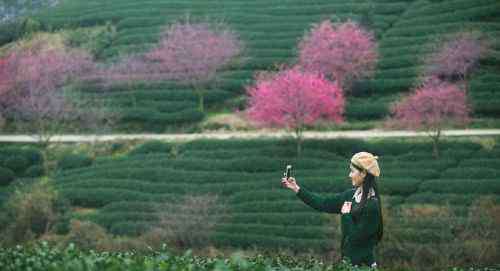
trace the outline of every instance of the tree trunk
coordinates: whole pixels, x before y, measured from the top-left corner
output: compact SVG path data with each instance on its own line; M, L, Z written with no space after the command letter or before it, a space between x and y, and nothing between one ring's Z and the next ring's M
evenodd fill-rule
M432 135L433 145L433 155L435 159L438 159L439 157L439 150L438 146L441 133L441 129L438 129L435 135L433 137Z
M303 142L302 133L302 128L300 127L296 127L295 132L296 136L297 148L297 157L299 157L301 156L302 148L302 140Z
M196 92L198 96L199 104L199 108L200 112L204 112L204 97L203 92L202 90L197 88L196 91Z

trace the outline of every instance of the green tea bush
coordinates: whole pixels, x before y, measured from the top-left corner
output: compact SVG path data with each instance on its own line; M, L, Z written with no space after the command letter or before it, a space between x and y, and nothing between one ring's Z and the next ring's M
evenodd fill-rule
M15 156L8 157L3 164L3 166L12 170L17 176L21 176L26 170L30 165L30 161L28 161L25 157L17 155L13 155Z
M448 193L465 194L475 193L482 194L500 194L500 182L495 179L436 179L425 181L419 185L419 192Z
M89 156L85 154L67 154L62 157L57 163L57 168L61 170L80 168L84 167L88 167L92 165L93 161L93 159Z
M254 224L248 223L250 224L224 224L217 227L217 232L232 233L244 234L265 235L269 238L270 237L284 237L288 238L295 239L294 237L300 236L300 239L319 239L326 238L324 239L332 238L332 236L328 236L329 232L327 227L319 226L290 226L272 225Z
M110 233L115 235L138 236L142 235L153 229L153 225L150 221L146 222L142 221L126 221L124 222L117 222L110 225L109 230Z
M21 157L22 157L28 161L30 165L39 164L39 165L43 164L43 159L42 155L39 150L34 148L28 147L29 148L23 147L17 147L11 146L13 147L5 147L0 149L0 164L5 164L8 159L14 156Z
M150 225L154 225L159 219L158 214L156 213L129 212L129 211L121 211L117 212L108 212L96 215L94 219L98 224L104 227L109 229L118 222L132 222L136 221L149 222Z
M303 239L297 238L275 237L271 237L261 234L249 234L227 233L215 233L215 242L219 245L236 247L241 248L250 248L256 246L266 248L278 249L279 248L285 248L292 249L296 251L301 250L305 247L315 250L320 251L331 249L333 243L325 239Z
M349 120L371 120L383 118L389 114L389 109L387 104L383 103L374 103L372 100L371 102L359 103L351 103L347 105L345 115Z
M149 213L154 212L158 210L158 203L150 202L146 202L136 201L136 202L126 200L128 201L125 201L115 202L107 205L102 208L101 207L101 212L105 213L125 211L130 212L140 212Z
M6 186L10 184L15 178L15 173L10 169L2 167L0 167L0 186Z
M282 212L276 213L269 213L265 212L259 213L233 213L231 217L231 223L245 224L250 223L272 225L291 225L300 226L313 225L320 226L325 225L328 221L328 219L312 209L308 212L283 213Z
M259 201L239 203L235 203L231 205L232 211L239 212L277 212L275 213L282 212L301 212L308 211L311 209L299 200L295 199L296 200L286 200L264 201Z
M43 166L39 165L33 165L26 169L26 170L24 174L24 177L33 178L40 177L44 175L45 174L45 170Z
M447 178L468 179L497 179L500 175L500 170L494 168L490 168L482 166L478 167L462 167L452 168L445 170L442 174L442 176Z
M124 189L102 188L95 189L81 188L68 188L61 189L61 195L66 198L70 201L72 205L86 207L94 208L98 208L106 205L112 202L122 201L126 199L133 201L152 201L159 200L165 198L169 198L169 194L164 194L154 197L148 193L142 193L134 191Z
M137 155L141 155L158 153L165 154L170 154L171 151L173 146L171 143L164 142L155 140L156 141L149 141L142 144L130 151L128 155L130 156Z
M459 206L469 206L482 195L478 194L466 194L448 193L444 195L439 192L420 192L411 195L406 198L405 202L411 204L435 204L440 205L449 204ZM496 200L500 205L500 196L496 196Z
M397 179L393 178L391 179L384 179L379 182L379 190L381 194L395 195L408 196L416 192L419 188L419 186L422 181L418 179L412 178L405 178Z

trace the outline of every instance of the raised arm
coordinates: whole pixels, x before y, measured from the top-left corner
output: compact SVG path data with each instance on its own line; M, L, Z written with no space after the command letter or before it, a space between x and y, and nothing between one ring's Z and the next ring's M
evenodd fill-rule
M302 187L299 187L295 180L292 176L291 178L282 180L282 185L287 188L293 190L300 199L305 203L311 207L317 210L325 212L334 213L340 213L343 204L346 197L346 192L342 193L335 194L327 197L323 197L313 193Z
M297 195L302 201L311 207L319 211L331 213L340 213L343 204L345 200L345 193L338 193L325 197L323 197L311 192L304 188L300 188Z

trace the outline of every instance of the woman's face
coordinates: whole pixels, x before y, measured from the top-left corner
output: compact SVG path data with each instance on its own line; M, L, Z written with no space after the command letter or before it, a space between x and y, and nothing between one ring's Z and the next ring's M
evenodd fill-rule
M366 173L360 171L351 165L350 168L350 172L349 177L351 178L352 184L352 185L356 187L361 186L363 182L366 175Z

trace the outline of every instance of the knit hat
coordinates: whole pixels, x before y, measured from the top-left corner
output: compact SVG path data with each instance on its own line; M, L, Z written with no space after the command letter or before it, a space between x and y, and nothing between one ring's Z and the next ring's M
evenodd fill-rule
M370 153L366 152L357 152L351 159L351 163L360 168L364 169L368 172L376 177L380 176L380 169L377 161L378 157L379 156L375 156Z

